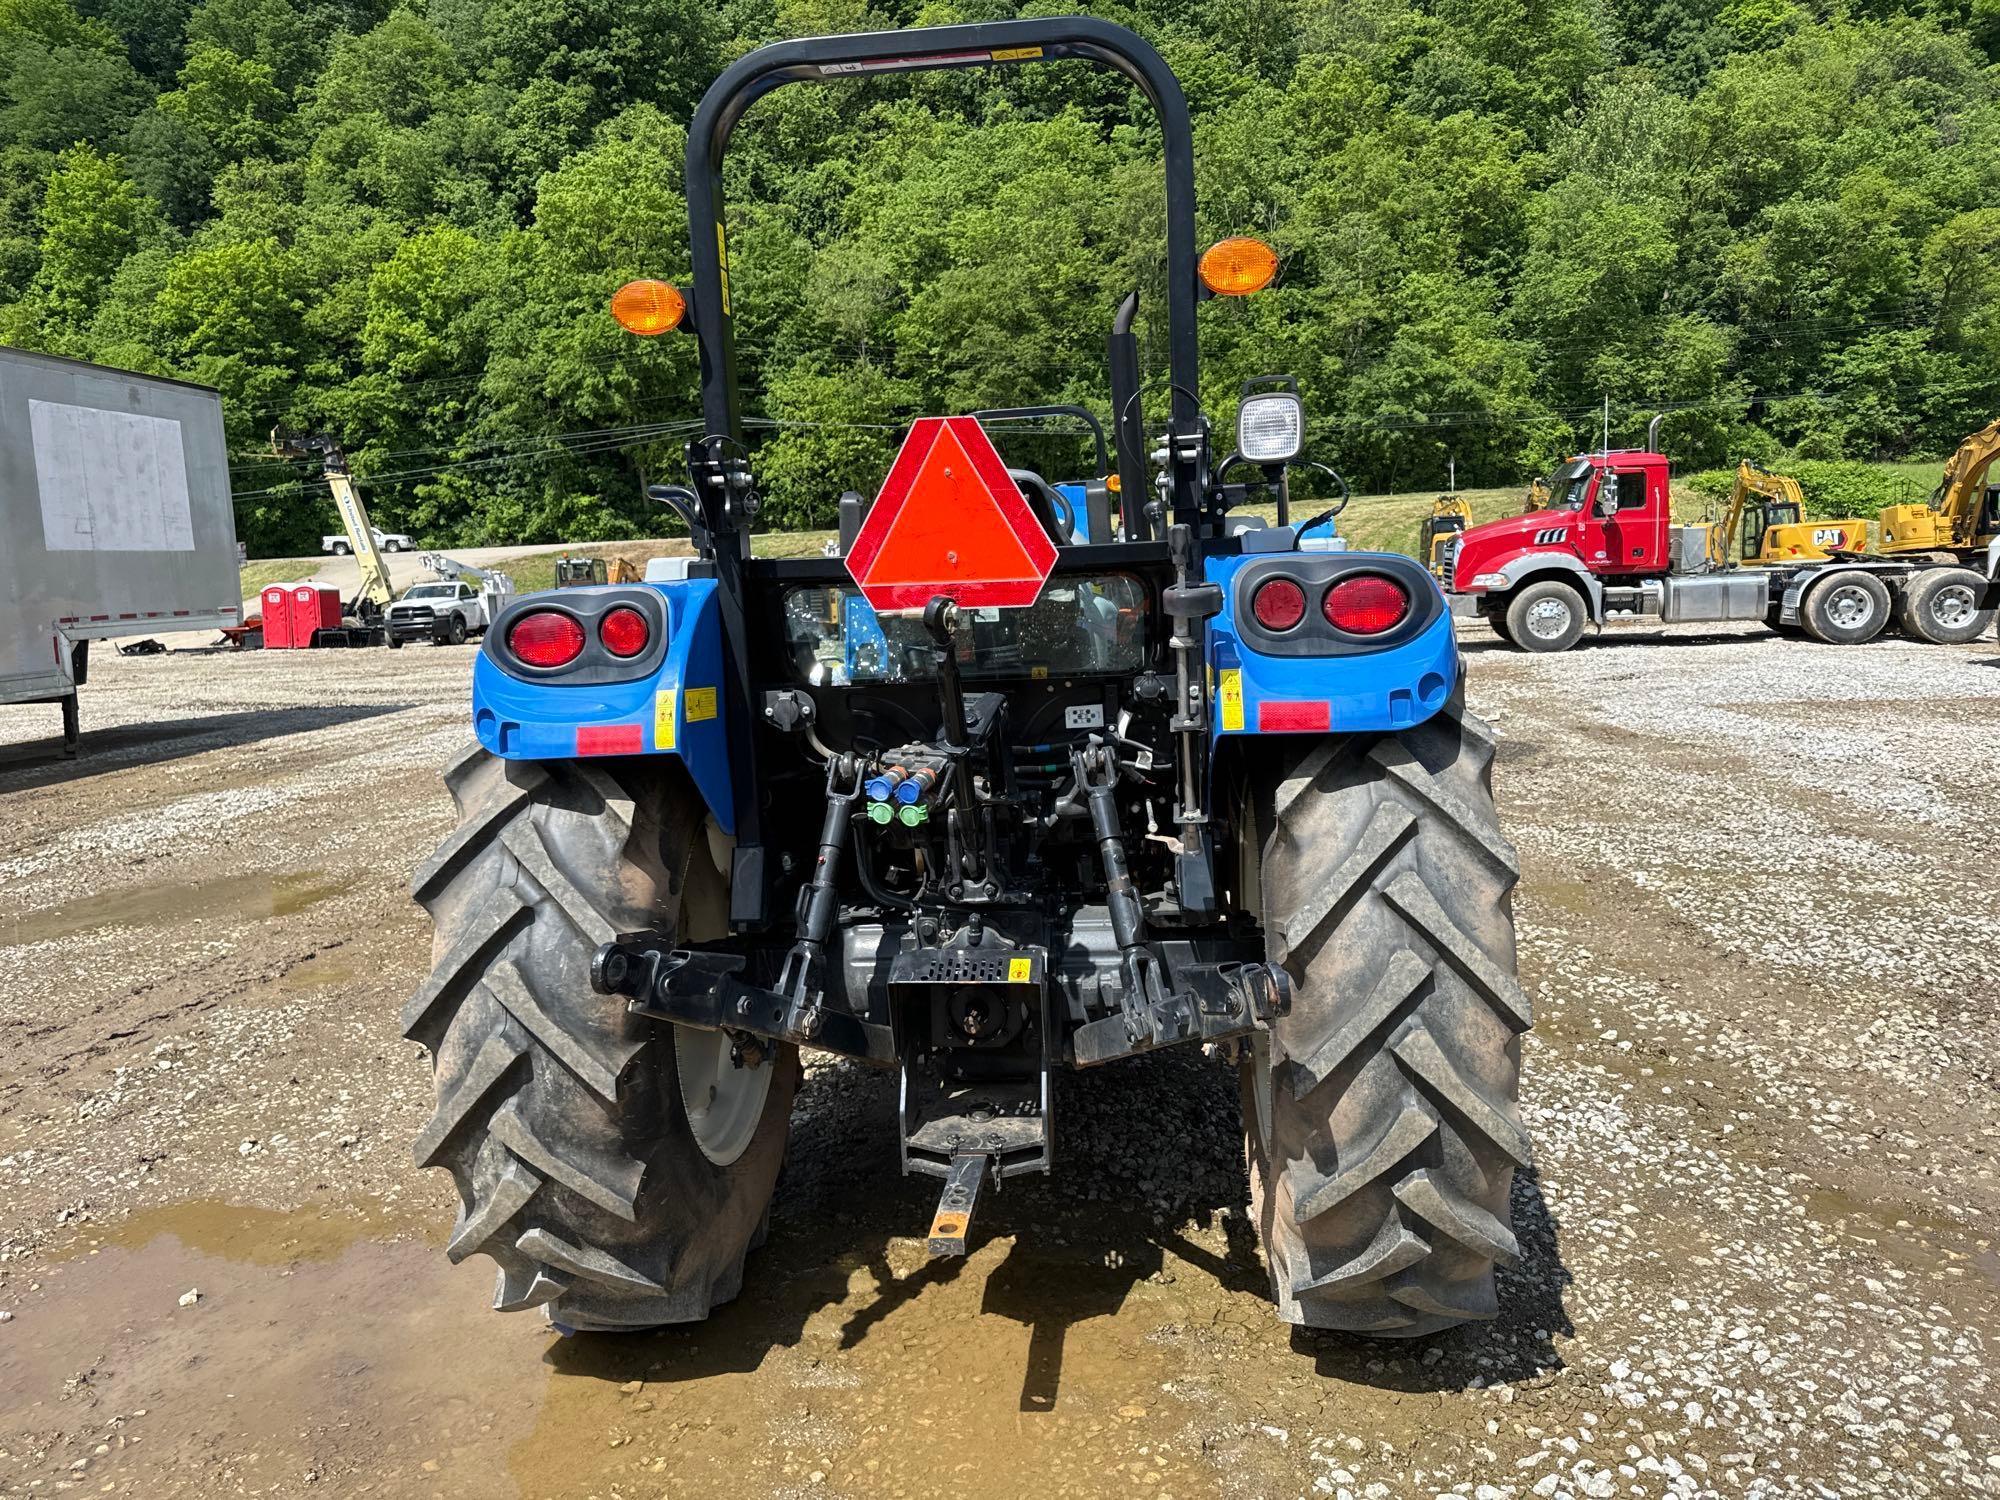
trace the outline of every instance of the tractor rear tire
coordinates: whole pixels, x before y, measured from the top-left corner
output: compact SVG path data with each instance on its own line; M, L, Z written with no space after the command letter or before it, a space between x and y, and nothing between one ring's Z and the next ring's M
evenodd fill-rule
M727 902L708 849L703 804L677 769L632 772L608 762L505 762L473 746L445 774L462 822L415 875L411 891L435 922L434 970L403 1011L404 1034L432 1050L438 1108L414 1144L417 1165L446 1167L458 1186L462 1207L445 1251L453 1263L480 1252L497 1262L496 1310L545 1307L550 1322L567 1331L635 1329L700 1319L739 1292L747 1252L760 1237L785 1149L798 1065L796 1049L780 1048L767 1062L769 1085L732 1161L717 1166L697 1139L679 1081L680 1033L629 1013L624 999L594 994L588 976L594 950L620 932L709 930Z
M1255 1210L1280 1317L1294 1324L1394 1337L1414 1337L1497 1315L1495 1267L1520 1255L1509 1221L1512 1177L1532 1159L1517 1103L1522 1033L1531 1025L1530 1004L1517 979L1511 892L1519 876L1516 854L1500 829L1491 794L1492 734L1456 700L1431 720L1401 734L1325 740L1306 750L1261 801L1259 877L1268 953L1293 979L1293 1006L1251 1050L1243 1065L1244 1120Z
M1910 638L1934 644L1965 644L1978 639L1993 624L1994 612L1979 607L1987 582L1980 574L1965 568L1945 568L1918 574L1898 594L1895 613L1898 625Z
M1583 595L1566 583L1545 579L1522 588L1508 604L1505 611L1506 638L1520 649L1533 653L1553 653L1568 650L1581 639L1589 618Z
M1814 584L1801 601L1800 616L1808 635L1825 644L1846 645L1867 643L1880 635L1890 622L1890 599L1887 587L1871 573L1842 570Z

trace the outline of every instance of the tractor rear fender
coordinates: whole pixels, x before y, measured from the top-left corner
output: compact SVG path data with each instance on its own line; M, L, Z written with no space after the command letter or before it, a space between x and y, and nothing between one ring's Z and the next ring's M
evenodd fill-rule
M1223 609L1209 623L1208 656L1214 702L1211 727L1218 743L1237 736L1395 731L1424 722L1445 706L1458 683L1459 657L1449 611L1435 580L1416 562L1397 554L1339 553L1285 553L1209 559L1207 576L1224 591ZM1337 630L1322 612L1322 602L1334 586L1361 575L1387 578L1406 592L1410 606L1399 621L1374 635ZM1303 590L1306 605L1299 623L1281 631L1263 629L1251 609L1256 592L1274 580L1290 580Z
M1532 583L1548 579L1567 583L1583 596L1592 624L1604 624L1604 591L1602 582L1575 559L1564 555L1542 552L1521 554L1495 570L1507 576L1506 584L1488 588L1484 596L1504 606L1504 597Z
M679 757L724 833L735 834L733 783L722 691L724 686L717 584L710 578L654 584L574 588L523 596L502 610L484 637L473 675L474 729L481 746L503 759L533 761L609 756L661 755ZM574 663L540 670L525 665L512 648L513 629L527 615L552 611L581 625L587 645ZM652 630L646 649L622 661L605 650L597 633L600 621L620 606L630 606L646 617Z

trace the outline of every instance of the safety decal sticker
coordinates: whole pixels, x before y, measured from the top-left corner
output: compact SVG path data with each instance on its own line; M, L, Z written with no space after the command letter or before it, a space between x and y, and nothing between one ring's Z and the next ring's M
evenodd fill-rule
M1240 669L1228 668L1220 672L1219 700L1222 726L1224 731L1239 732L1245 728L1244 703Z

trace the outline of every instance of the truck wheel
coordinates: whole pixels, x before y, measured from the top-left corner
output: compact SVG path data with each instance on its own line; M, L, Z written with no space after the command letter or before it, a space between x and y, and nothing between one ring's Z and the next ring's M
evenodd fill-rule
M1517 645L1507 624L1505 611L1492 611L1481 616L1497 637L1502 641L1510 645Z
M456 646L465 644L468 637L467 625L462 615L454 614L447 629L447 640L450 645Z
M1572 648L1581 638L1588 618L1584 600L1575 589L1560 581L1544 580L1522 588L1508 604L1504 616L1506 638L1522 649L1537 653L1559 652Z
M1521 1034L1531 1023L1530 1004L1516 978L1511 891L1519 875L1515 853L1499 827L1490 789L1491 732L1458 703L1402 735L1322 741L1303 754L1259 807L1261 898L1269 953L1294 980L1292 1010L1252 1047L1243 1065L1244 1120L1254 1208L1280 1315L1290 1323L1391 1336L1418 1336L1497 1314L1494 1268L1519 1257L1508 1204L1514 1171L1532 1160L1517 1105Z
M344 542L336 542L330 550L333 556L345 556L350 555L351 550L348 544Z
M1992 623L1994 612L1979 608L1986 582L1978 573L1963 568L1948 568L1920 573L1902 589L1896 602L1896 619L1903 632L1913 638L1935 644L1964 644L1978 639Z
M405 642L392 630L385 633L385 644L391 649L400 649Z
M1807 633L1820 642L1830 644L1861 644L1876 638L1889 623L1890 603L1887 587L1873 574L1856 571L1838 572L1814 585L1803 599L1799 613Z
M474 746L445 772L462 821L413 879L412 892L435 922L434 970L403 1011L404 1034L432 1050L438 1110L417 1137L415 1161L450 1171L463 1205L445 1251L453 1263L480 1252L497 1262L496 1310L542 1307L563 1330L619 1330L698 1320L739 1292L746 1255L764 1222L783 1155L799 1068L795 1048L781 1047L756 1067L733 1067L726 1035L684 1031L630 1015L623 999L594 994L587 975L595 949L616 934L653 926L705 935L725 930L726 890L710 856L703 806L678 770L615 771L605 764L503 761Z

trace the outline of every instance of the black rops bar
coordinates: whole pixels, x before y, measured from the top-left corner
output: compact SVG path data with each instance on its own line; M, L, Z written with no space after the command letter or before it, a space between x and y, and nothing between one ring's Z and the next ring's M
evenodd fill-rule
M1158 52L1140 36L1117 24L1090 17L1053 17L807 39L773 44L750 53L727 69L706 92L693 118L687 141L686 172L692 251L695 326L700 348L705 433L742 439L726 260L721 164L730 136L749 104L783 84L910 71L1069 59L1094 61L1128 76L1148 98L1160 118L1165 147L1169 372L1173 387L1172 419L1176 430L1198 424L1197 272L1192 127L1181 86Z
M1166 176L1168 361L1172 392L1169 446L1175 515L1190 520L1201 508L1199 464L1183 461L1188 445L1200 442L1197 293L1192 129L1184 94L1166 62L1149 43L1123 26L1090 17L1054 17L797 40L764 46L734 63L706 91L689 126L686 172L693 275L692 322L699 349L705 435L690 446L690 465L713 538L725 653L732 682L727 713L740 760L735 783L737 838L731 877L731 923L740 931L767 921L768 886L748 704L753 703L742 590L751 506L734 351L721 166L733 129L753 102L783 84L932 69L1074 59L1097 62L1130 78L1151 102L1162 125ZM1120 428L1120 475L1128 488L1134 463ZM1128 518L1145 503L1142 493L1123 496Z

